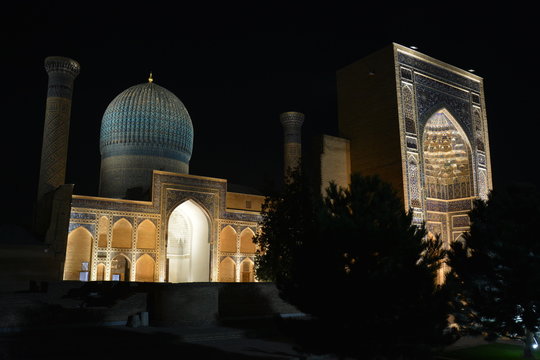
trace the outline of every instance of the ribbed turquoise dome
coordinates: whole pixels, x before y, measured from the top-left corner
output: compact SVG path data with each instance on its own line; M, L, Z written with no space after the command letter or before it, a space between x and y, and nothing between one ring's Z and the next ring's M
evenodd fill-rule
M171 92L150 81L146 83L132 86L115 97L105 111L102 121L100 139L101 164L100 175L100 196L115 198L135 198L149 193L152 186L154 170L185 174L189 174L189 163L192 153L194 132L190 117L183 103Z
M130 87L118 95L109 105L104 113L101 126L100 147L102 158L113 156L135 155L154 156L173 159L188 164L192 154L194 133L190 116L183 103L172 93L166 89L152 82L148 82Z

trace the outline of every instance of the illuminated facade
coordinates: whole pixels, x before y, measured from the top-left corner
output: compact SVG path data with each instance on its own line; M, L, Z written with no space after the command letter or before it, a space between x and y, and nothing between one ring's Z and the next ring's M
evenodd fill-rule
M457 239L469 226L468 213L475 198L485 199L492 186L489 145L482 78L400 45L392 45L338 71L338 103L340 135L350 140L351 170L367 175L377 174L384 180L391 183L403 200L406 209L412 211L417 224L425 220L428 231L433 235L439 234L446 243Z
M230 191L226 180L192 175L188 174L193 144L193 128L188 111L180 100L166 89L156 84L151 77L148 82L130 87L115 98L106 109L102 121L100 141L101 158L100 197L72 195L70 199L70 211L62 279L67 280L100 281L182 282L206 282L210 281L241 282L254 281L254 258L256 251L252 238L257 230L261 207L264 197L260 195Z
M253 268L256 249L252 241L260 216L260 207L265 197L258 195L227 192L227 180L153 170L152 201L142 201L73 195L72 200L63 280L91 280L148 281L161 282L254 281Z
M59 268L64 280L170 282L254 282L254 259L256 251L252 238L257 231L264 196L233 190L225 180L189 174L189 162L193 148L193 128L189 112L177 97L150 78L148 82L130 87L112 100L103 117L100 139L101 169L99 197L73 195L68 185L59 186L52 197L50 225L47 237L64 264ZM342 69L337 72L339 137L322 135L313 154L315 173L323 192L330 180L347 187L352 172L378 176L391 184L401 197L406 209L412 211L415 223L425 222L431 235L439 235L448 244L468 229L468 213L475 198L485 199L492 186L489 145L482 78L400 45L392 45ZM296 112L286 112L279 116L284 129L284 168L298 164L302 150L301 131L304 115ZM65 59L67 72L73 60ZM73 74L65 78L72 87Z

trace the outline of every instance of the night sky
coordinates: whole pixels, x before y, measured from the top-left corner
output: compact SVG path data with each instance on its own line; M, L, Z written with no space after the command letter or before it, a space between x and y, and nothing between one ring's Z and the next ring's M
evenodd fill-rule
M102 115L110 101L128 87L145 82L152 71L155 82L177 95L188 109L194 126L194 150L190 165L190 174L229 179L233 183L259 188L282 171L282 135L279 114L286 111L305 112L304 138L317 133L337 134L336 70L394 42L407 46L417 46L420 52L466 70L471 69L484 80L494 182L494 187L505 186L514 181L539 183L533 159L538 143L535 125L540 121L537 110L539 74L534 53L538 31L532 19L534 11L525 9L455 7L442 10L419 8L392 9L270 8L256 2L250 7L217 6L203 2L197 8L182 2L147 2L142 5L111 1L105 5L95 2L15 2L11 5L2 5L0 26L2 83L1 91L2 111L2 223L28 226L37 190L47 82L43 62L45 57L53 55L72 57L81 64L81 74L75 79L66 182L75 184L75 194L97 195L100 163L99 132Z

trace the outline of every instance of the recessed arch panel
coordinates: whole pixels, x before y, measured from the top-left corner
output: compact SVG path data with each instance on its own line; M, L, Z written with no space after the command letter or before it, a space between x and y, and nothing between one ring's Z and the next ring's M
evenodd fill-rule
M79 227L69 233L67 241L63 278L65 280L80 280L80 275L82 271L88 271L91 259L91 254L93 239L92 235L85 227Z
M236 263L234 261L231 257L227 257L221 261L219 267L219 281L222 282L235 282L236 267Z
M112 248L132 248L132 226L130 222L124 218L119 219L121 220L116 221L113 227Z
M107 247L108 243L107 244L108 241L107 236L109 228L109 220L106 216L102 216L99 220L98 227L98 246L101 247Z
M245 228L240 234L240 252L242 253L255 254L256 250L256 246L253 242L254 232L249 228Z
M131 263L127 256L123 254L118 254L112 259L111 264L111 279L109 280L116 281L130 281L130 275Z
M143 282L154 282L155 266L155 262L153 258L147 254L143 254L145 255L140 256L136 263L136 281Z
M431 198L443 200L450 200L473 196L474 185L470 142L462 128L446 109L441 109L433 114L428 120L424 128L423 139L424 183L427 198Z
M249 258L245 258L240 265L240 282L254 282L254 262Z
M137 230L137 238L136 247L139 249L154 249L156 246L157 231L156 227L152 221L146 219L138 225Z
M219 250L222 252L228 252L235 253L237 250L237 233L234 228L228 225L222 229L220 233L219 240Z
M106 268L105 264L101 263L100 262L97 266L96 280L99 281L104 281L105 279L105 272Z

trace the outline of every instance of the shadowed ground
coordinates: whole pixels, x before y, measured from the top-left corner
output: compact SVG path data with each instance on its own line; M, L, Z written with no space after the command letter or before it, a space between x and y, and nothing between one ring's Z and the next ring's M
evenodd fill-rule
M116 358L133 359L152 359L158 356L171 355L176 358L191 359L298 359L307 357L295 350L293 345L285 339L278 337L271 325L261 323L255 326L232 327L218 326L188 326L169 328L148 327L130 328L125 326L103 327L78 327L35 330L0 335L0 360L25 359L112 359Z

